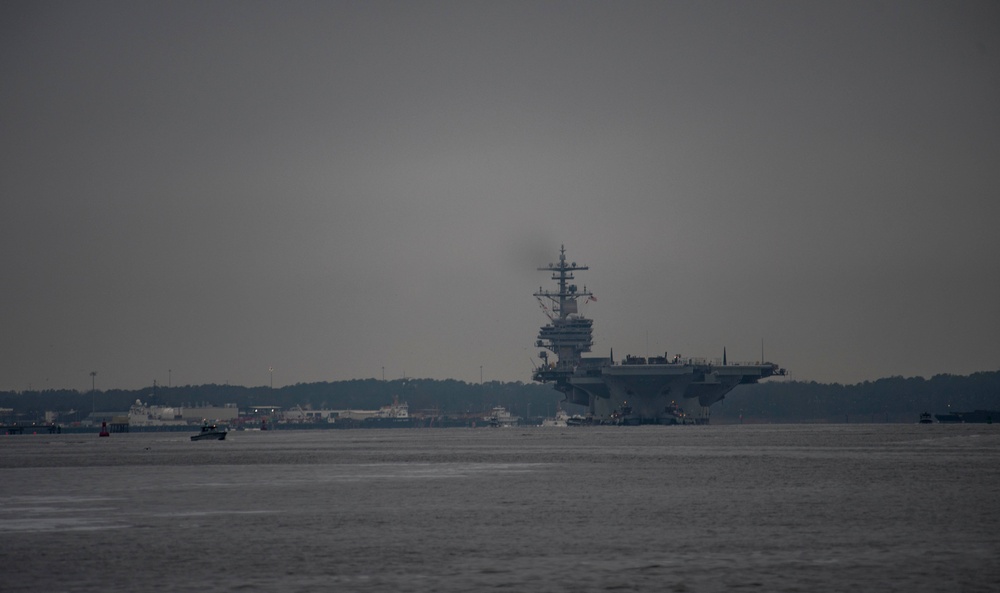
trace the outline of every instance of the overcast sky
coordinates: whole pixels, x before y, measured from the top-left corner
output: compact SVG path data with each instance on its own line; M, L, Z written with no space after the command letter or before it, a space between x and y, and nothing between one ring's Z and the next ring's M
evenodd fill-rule
M258 385L275 384L403 376L466 380L530 381L538 327L547 321L531 293L551 282L536 268L557 260L560 243L573 261L591 266L576 278L598 297L582 311L595 322L595 356L664 353L756 361L762 352L801 380L848 383L897 376L1000 370L1000 6L997 2L495 2L30 2L0 3L0 389L90 388L93 370L98 389L212 383Z

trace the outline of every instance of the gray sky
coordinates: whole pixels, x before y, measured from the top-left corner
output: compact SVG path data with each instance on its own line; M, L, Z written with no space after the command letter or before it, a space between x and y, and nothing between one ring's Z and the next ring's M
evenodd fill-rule
M1000 367L1000 4L994 2L152 2L31 2L0 4L0 274L0 389L89 388L92 369L99 389L227 382L246 385L284 384L377 377L480 378L530 381L538 327L547 321L531 294L549 280L534 268L555 261L562 242L572 260L592 267L577 278L599 298L582 311L595 320L595 355L660 352L755 361L764 352L802 380L849 383L895 375L963 374Z

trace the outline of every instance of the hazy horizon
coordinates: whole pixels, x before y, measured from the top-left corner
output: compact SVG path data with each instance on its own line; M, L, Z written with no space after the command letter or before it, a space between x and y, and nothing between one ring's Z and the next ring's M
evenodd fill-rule
M3 324L0 328L0 390L90 389L92 370L99 390L192 384L269 385L302 383L383 377L530 381L538 329L546 320L531 293L552 283L538 268L556 260L562 243L570 259L591 268L576 275L598 298L581 311L594 320L594 356L664 353L755 362L762 351L798 380L848 384L892 376L962 375L1000 369L1000 241L1000 4L993 2L326 2L12 2L0 4L0 169Z

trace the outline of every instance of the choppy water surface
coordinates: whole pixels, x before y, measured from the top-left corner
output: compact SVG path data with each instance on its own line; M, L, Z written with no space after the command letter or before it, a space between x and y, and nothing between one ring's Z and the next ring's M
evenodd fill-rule
M800 425L776 426L356 430L237 432L222 442L191 442L184 433L0 436L0 588L4 591L473 591L497 589L516 591L848 591L992 591L1000 585L1000 426Z

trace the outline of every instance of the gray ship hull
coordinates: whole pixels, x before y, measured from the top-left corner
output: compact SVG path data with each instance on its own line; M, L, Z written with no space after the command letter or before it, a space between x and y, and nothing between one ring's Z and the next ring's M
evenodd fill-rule
M587 406L591 415L599 422L629 424L702 424L708 422L710 405L720 401L739 384L753 383L778 371L772 364L736 365L719 366L704 364L670 363L664 364L612 364L608 362L599 367L599 373L575 373L556 380L556 389L565 393L567 402Z
M619 363L610 358L582 357L592 346L592 320L579 314L578 299L595 300L592 293L573 284L575 272L589 269L566 260L564 247L560 252L559 262L538 270L550 272L558 290L539 289L535 294L551 322L540 329L536 346L547 349L539 354L542 362L533 375L535 381L555 383L555 388L564 394L566 402L588 407L588 423L635 424L703 424L708 422L710 407L738 385L752 383L773 375L784 375L785 371L772 363L728 364L724 351L721 364L708 363L700 359L669 358L665 355L649 358L628 356ZM550 351L557 360L550 361Z

